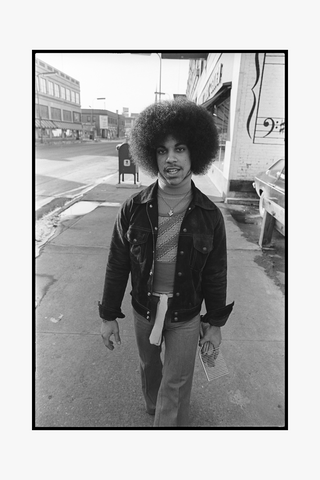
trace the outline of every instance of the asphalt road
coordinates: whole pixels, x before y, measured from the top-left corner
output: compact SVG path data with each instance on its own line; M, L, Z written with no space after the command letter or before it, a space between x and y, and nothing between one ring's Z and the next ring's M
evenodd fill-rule
M118 171L118 159L116 147L120 140L112 142L102 142L96 143L92 142L57 145L40 145L36 147L35 160L36 210L56 198L79 194L88 187L93 185L101 179Z

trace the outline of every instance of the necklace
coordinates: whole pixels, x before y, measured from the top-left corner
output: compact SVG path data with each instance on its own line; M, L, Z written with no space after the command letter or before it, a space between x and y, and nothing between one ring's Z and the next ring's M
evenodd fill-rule
M190 192L189 190L180 200L177 204L172 207L168 204L164 198L160 193L158 190L158 194L160 197L166 204L169 208L168 214L170 217L174 214L174 210L186 197Z

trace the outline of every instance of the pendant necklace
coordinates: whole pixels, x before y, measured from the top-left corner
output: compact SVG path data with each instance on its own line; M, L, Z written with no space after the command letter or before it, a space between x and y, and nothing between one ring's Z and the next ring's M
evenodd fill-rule
M185 198L190 192L191 191L188 191L177 204L173 207L170 206L166 201L162 195L158 192L158 194L161 198L166 204L169 208L168 214L170 217L174 214L174 210Z

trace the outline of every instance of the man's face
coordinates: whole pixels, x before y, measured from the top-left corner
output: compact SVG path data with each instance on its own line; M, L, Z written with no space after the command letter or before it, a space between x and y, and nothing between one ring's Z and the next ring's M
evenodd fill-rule
M189 172L191 168L190 152L185 144L178 141L170 135L166 137L163 143L157 147L156 152L158 167L160 175L164 178L167 183L173 186L178 186L182 182Z

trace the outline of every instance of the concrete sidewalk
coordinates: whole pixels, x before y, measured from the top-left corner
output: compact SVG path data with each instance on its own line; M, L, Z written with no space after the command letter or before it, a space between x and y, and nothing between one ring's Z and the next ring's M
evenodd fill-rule
M37 308L36 313L36 410L35 427L93 428L124 427L152 427L153 419L145 411L140 384L139 363L132 322L130 288L129 284L122 307L127 318L119 320L122 344L112 352L106 349L101 338L97 303L101 298L108 250L114 221L120 204L137 190L128 182L127 188L117 186L117 175L87 192L82 199L79 212L73 216L67 210L55 237L45 245L36 261ZM284 427L284 298L281 291L258 264L257 260L262 254L257 244L244 238L224 203L217 203L224 216L228 241L228 302L235 300L235 309L222 331L223 339L221 349L230 374L209 382L197 357L191 403L191 427ZM197 186L215 201L220 202L219 194L207 177L194 177ZM141 174L140 180L143 188L154 180ZM92 209L87 213L80 209L86 205Z

